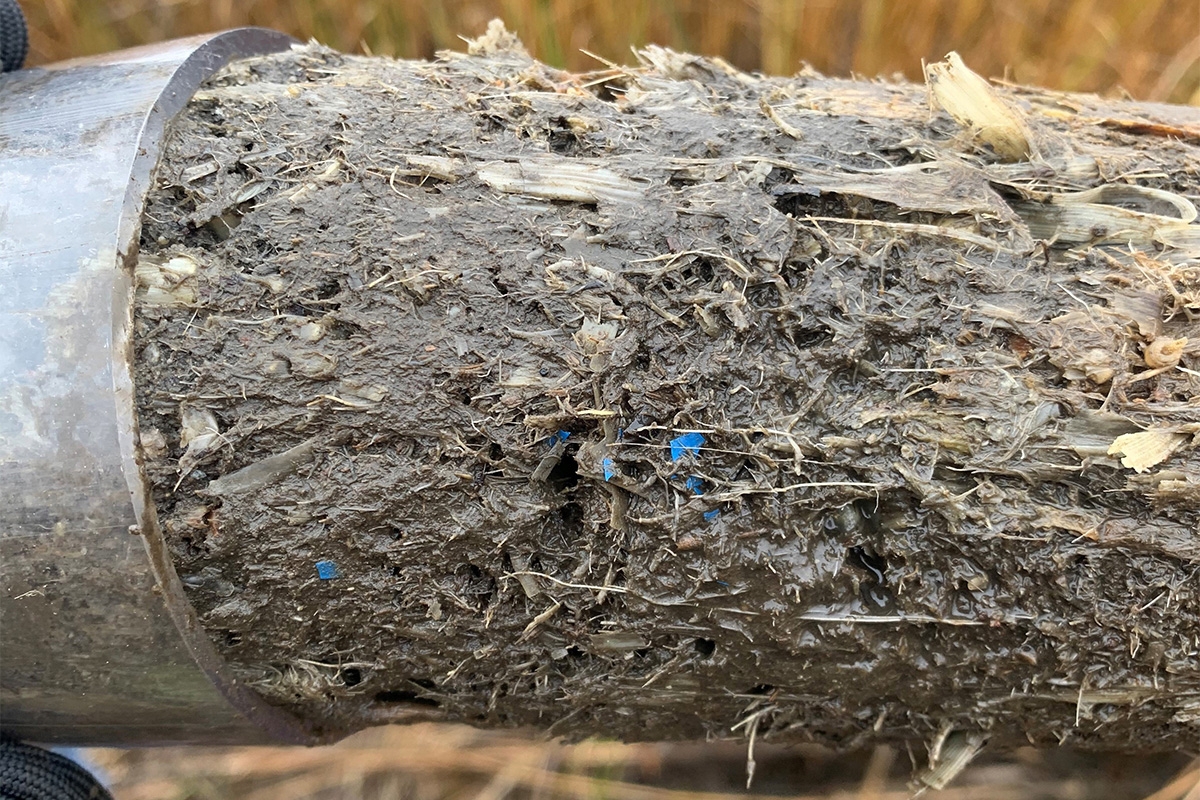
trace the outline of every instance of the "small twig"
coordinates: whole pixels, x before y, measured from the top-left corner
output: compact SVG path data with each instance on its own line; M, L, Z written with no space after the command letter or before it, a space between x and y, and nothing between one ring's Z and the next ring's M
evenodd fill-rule
M765 97L760 97L759 102L759 106L762 111L782 132L790 137L799 141L803 141L805 137L802 131L784 120L778 113L775 108L770 105Z
M912 623L919 624L936 623L954 626L988 626L990 622L984 621L933 617L926 615L890 615L868 616L805 614L794 617L806 621L869 624Z
M557 601L544 611L533 618L530 623L526 626L518 640L520 642L528 641L533 635L537 628L544 622L548 620L562 608L562 603Z
M994 252L999 252L1008 249L991 240L973 233L933 225L914 223L907 223L819 216L806 216L801 218L806 221L819 221L871 227L879 227L913 234L954 239L979 246Z

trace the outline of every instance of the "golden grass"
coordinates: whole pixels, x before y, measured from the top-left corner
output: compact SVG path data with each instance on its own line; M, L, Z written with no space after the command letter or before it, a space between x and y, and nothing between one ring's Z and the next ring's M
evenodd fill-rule
M745 800L786 797L792 800L908 800L911 765L904 751L880 746L871 754L841 757L815 747L759 746L759 774L752 793L744 790L745 745L740 743L623 745L595 740L575 745L524 740L511 733L478 731L462 726L417 725L365 731L327 748L168 748L145 750L91 750L88 756L106 772L117 800L378 800L474 798L481 800ZM1102 797L1112 800L1181 800L1200 788L1200 762L1180 757L1123 758L1026 750L972 764L948 789L924 793L923 800L1049 800Z
M1200 104L1200 4L1193 0L712 0L298 0L23 0L31 25L31 63L40 63L183 35L249 24L278 28L303 39L313 37L338 49L406 57L429 57L438 49L461 47L458 35L479 35L491 17L501 16L540 59L575 70L596 66L583 49L618 62L629 62L630 48L653 42L708 55L721 55L742 68L780 74L795 73L802 60L829 74L869 76L899 72L919 81L921 60L934 61L954 48L979 73L1061 89L1104 92L1122 90L1140 99Z

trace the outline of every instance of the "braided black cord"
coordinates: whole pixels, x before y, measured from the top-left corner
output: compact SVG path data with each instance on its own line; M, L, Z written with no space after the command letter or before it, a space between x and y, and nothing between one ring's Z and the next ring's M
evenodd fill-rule
M29 745L10 740L0 740L0 800L112 800L111 796L89 773L76 763L58 754Z
M28 49L28 37L25 17L16 0L0 0L0 72L16 71L23 65Z

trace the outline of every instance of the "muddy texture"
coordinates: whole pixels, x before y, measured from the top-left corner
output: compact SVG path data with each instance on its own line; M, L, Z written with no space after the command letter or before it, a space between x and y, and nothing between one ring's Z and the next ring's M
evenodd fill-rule
M1200 453L1200 373L1195 225L1073 232L1050 195L1109 185L1149 187L1186 204L1200 192L1200 148L1185 136L1195 112L1008 87L1000 92L1024 114L1039 146L1036 159L1004 165L945 114L931 112L924 86L821 78L762 79L711 61L650 48L639 66L576 77L547 68L497 33L435 63L344 56L315 46L233 65L213 80L175 124L144 221L135 332L141 438L161 520L189 595L222 655L265 697L335 732L396 719L441 719L633 740L744 736L855 745L869 739L935 739L1139 749L1195 747L1200 733Z

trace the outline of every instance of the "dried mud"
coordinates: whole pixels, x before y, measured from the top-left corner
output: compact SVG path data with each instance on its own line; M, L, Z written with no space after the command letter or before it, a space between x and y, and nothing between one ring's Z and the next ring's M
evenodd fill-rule
M418 717L635 740L743 736L852 745L868 739L955 738L1136 749L1194 747L1200 734L1200 478L1195 238L1090 230L1076 242L1045 193L1134 185L1195 199L1200 147L1152 128L1196 123L1190 111L1006 88L1039 142L1035 161L1003 165L909 84L747 76L717 62L650 48L639 67L572 76L541 65L496 35L433 64L346 56L315 47L231 65L200 92L174 125L144 220L135 337L141 439L162 525L190 598L218 649L248 684L329 732ZM1154 373L1151 348L1171 362Z

